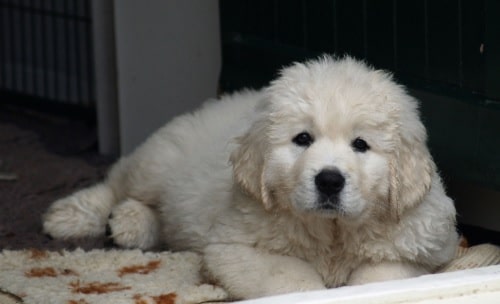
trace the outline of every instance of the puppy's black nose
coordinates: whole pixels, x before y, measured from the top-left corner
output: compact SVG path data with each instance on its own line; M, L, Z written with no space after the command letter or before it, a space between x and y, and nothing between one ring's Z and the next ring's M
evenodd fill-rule
M331 195L338 194L343 188L345 183L345 179L343 175L337 170L333 169L324 169L316 175L315 179L315 183L318 190L322 193L328 197L333 196Z

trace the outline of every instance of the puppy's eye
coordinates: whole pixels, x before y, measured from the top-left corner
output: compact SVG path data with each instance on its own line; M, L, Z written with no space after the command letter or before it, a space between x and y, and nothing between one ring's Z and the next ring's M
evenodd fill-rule
M370 149L370 148L366 141L358 137L359 138L354 139L352 143L351 144L353 148L356 152L365 152Z
M314 140L312 136L307 132L302 132L295 136L292 141L297 145L300 146L306 147L310 146L313 142Z

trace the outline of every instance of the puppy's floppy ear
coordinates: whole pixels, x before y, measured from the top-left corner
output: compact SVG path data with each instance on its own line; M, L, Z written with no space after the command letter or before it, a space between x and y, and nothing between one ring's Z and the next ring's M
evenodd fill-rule
M436 167L426 145L426 133L425 128L418 118L417 114L413 113L415 117L410 117L408 121L404 121L402 125L406 126L406 130L402 130L399 142L396 147L390 162L390 175L389 198L391 213L394 217L399 220L402 214L407 210L418 205L424 198L431 186L432 180Z
M235 139L238 145L231 153L230 160L233 166L233 173L235 181L252 197L262 202L266 209L270 209L272 205L266 186L264 182L263 175L265 164L265 154L267 150L266 131L267 122L262 119L255 122L247 132L247 133Z

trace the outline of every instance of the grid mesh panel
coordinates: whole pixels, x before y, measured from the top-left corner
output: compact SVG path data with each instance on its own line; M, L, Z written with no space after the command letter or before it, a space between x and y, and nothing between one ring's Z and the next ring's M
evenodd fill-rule
M0 91L38 98L44 100L86 106L93 106L95 101L94 97L91 34L90 0L0 0Z

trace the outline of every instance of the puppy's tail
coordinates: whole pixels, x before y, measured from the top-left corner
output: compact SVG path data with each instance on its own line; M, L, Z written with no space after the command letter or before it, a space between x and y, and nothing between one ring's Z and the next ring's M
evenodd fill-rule
M96 236L104 234L107 221L112 208L116 201L115 196L110 186L106 183L102 183L79 191L54 202L43 216L43 228L44 232L55 238L63 238L61 239L88 237Z

